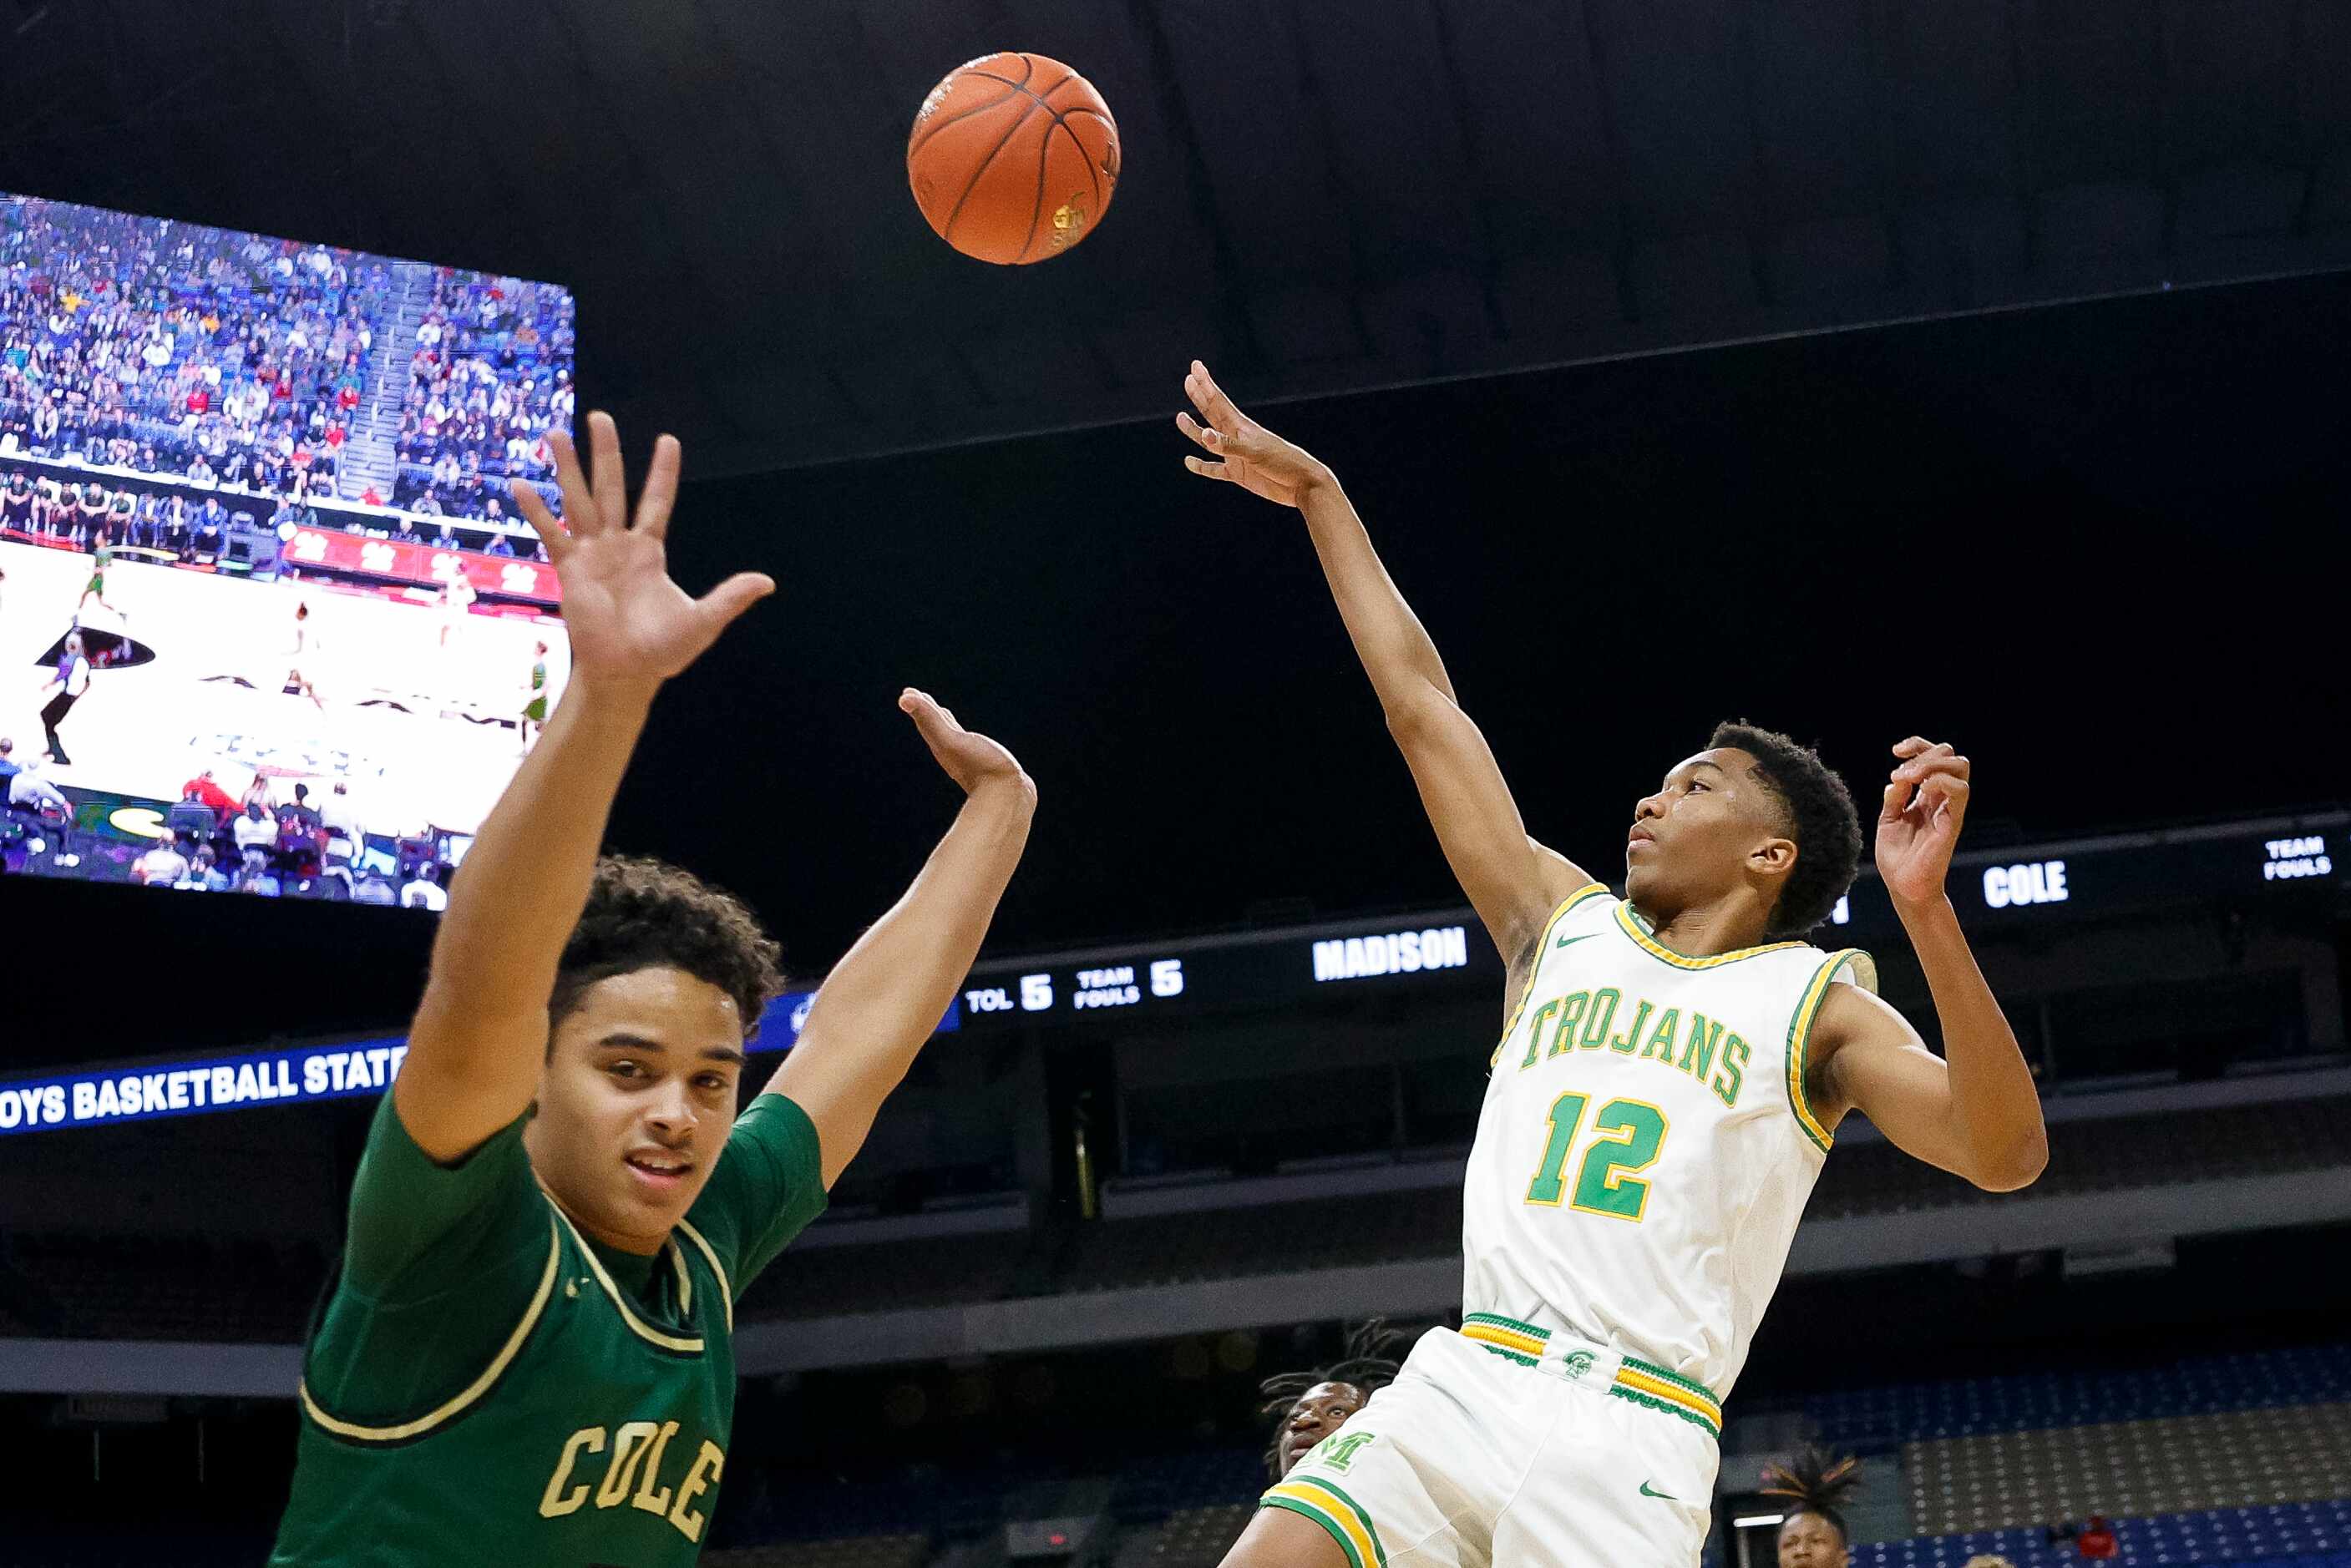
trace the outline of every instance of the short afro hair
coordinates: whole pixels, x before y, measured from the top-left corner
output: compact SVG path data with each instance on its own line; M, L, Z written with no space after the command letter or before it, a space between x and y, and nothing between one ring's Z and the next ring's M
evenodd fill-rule
M1862 839L1857 810L1845 783L1814 751L1782 732L1760 728L1742 721L1718 723L1708 743L1708 748L1736 748L1755 758L1755 774L1783 806L1799 857L1782 888L1765 934L1776 940L1802 937L1824 921L1852 884L1858 867Z
M674 967L714 985L735 1000L749 1039L767 1003L782 991L778 945L766 936L751 911L742 902L681 868L650 857L607 856L599 858L588 900L561 955L549 1006L550 1051L553 1029L577 1006L584 991L604 979L648 968Z

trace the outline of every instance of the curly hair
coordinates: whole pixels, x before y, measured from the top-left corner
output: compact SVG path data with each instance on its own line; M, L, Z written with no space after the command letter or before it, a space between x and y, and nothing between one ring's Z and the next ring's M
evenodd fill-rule
M1834 1529L1841 1542L1849 1542L1849 1530L1840 1509L1862 1482L1858 1458L1834 1459L1821 1448L1809 1444L1788 1463L1766 1466L1761 1474L1762 1494L1789 1500L1788 1517L1805 1511L1818 1515Z
M1401 1368L1395 1354L1412 1337L1407 1331L1392 1327L1384 1319L1373 1317L1348 1332L1340 1360L1323 1367L1275 1375L1263 1380L1259 1386L1260 1415L1277 1417L1265 1457L1269 1473L1279 1480L1283 1419L1305 1392L1322 1383L1345 1383L1359 1388L1366 1396L1392 1382Z
M723 991L737 1002L748 1040L766 1004L783 989L778 945L766 936L752 912L737 898L678 867L651 857L607 856L599 858L588 900L562 953L549 1004L551 1052L553 1029L576 1008L586 989L609 977L653 967L676 968Z
M1755 758L1755 774L1783 806L1799 857L1781 889L1766 935L1775 940L1801 938L1825 920L1855 877L1862 841L1858 812L1845 783L1814 751L1784 733L1761 728L1741 721L1725 721L1716 726L1707 746L1737 748Z

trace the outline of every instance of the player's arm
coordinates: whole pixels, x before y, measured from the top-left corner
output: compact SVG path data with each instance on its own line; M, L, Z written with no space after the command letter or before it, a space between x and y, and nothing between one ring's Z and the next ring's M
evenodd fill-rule
M612 798L661 682L684 670L743 611L775 587L761 574L739 574L695 601L666 576L664 543L679 472L679 444L665 435L658 441L632 525L616 431L609 416L590 415L593 484L569 440L556 438L569 533L537 494L517 484L517 503L547 544L561 584L575 674L567 695L478 833L437 929L428 980L393 1097L407 1133L434 1160L454 1161L515 1120L531 1102L548 1041L549 1000L560 955L585 904Z
M796 1045L768 1085L804 1110L818 1132L824 1187L829 1189L866 1139L883 1098L898 1085L946 1012L969 969L1026 844L1036 800L1035 785L1003 745L964 729L927 694L909 689L899 699L939 763L967 795L955 822L902 898L855 943L823 982Z
M1813 1037L1822 1054L1823 1099L1833 1116L1857 1109L1902 1149L1989 1190L2013 1190L2033 1182L2047 1162L2047 1139L2037 1086L2011 1030L1974 959L1943 886L1968 800L1970 763L1949 747L1914 737L1900 742L1876 833L1877 869L1925 971L1944 1037L1945 1054L1938 1059L1894 1008L1852 985L1831 985L1816 1020Z
M1329 467L1242 414L1196 360L1185 388L1205 423L1180 413L1177 427L1219 462L1187 455L1186 464L1195 473L1228 481L1301 512L1347 630L1410 770L1449 864L1507 962L1515 963L1558 901L1596 878L1529 837L1513 797L1482 732L1462 710L1433 641L1386 571L1359 516Z

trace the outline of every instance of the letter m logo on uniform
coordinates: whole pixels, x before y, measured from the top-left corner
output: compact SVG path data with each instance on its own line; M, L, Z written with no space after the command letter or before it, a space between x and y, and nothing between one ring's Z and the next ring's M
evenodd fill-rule
M1334 1435L1322 1443L1313 1457L1317 1461L1343 1473L1349 1469L1354 1454L1365 1446L1375 1440L1375 1434L1358 1432Z

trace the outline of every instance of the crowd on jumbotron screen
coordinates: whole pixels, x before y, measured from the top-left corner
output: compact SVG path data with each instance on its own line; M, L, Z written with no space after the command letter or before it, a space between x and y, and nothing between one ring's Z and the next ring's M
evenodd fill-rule
M252 775L241 797L229 793L209 767L185 781L162 828L140 849L110 858L87 844L72 872L54 866L49 874L120 879L153 888L444 909L453 871L439 836L407 837L371 831L343 782L292 783L261 774ZM22 873L42 854L44 837L65 836L75 818L74 803L45 777L39 757L20 753L13 738L0 735L0 871Z
M418 327L397 444L401 465L393 504L423 514L507 520L502 494L507 479L550 480L554 469L546 434L572 426L575 398L570 371L574 337L572 300L567 293L543 286L443 272L436 276L433 305Z
M0 430L27 452L273 493L301 493L331 483L363 390L366 360L391 296L386 264L350 253L28 199L9 201L0 233Z
M311 245L20 197L0 197L0 453L171 478L194 490L408 508L427 520L398 524L404 535L433 528L435 515L507 527L517 522L504 493L509 479L528 479L555 498L547 434L573 421L574 305L562 289ZM373 422L393 477L387 495L348 461Z

